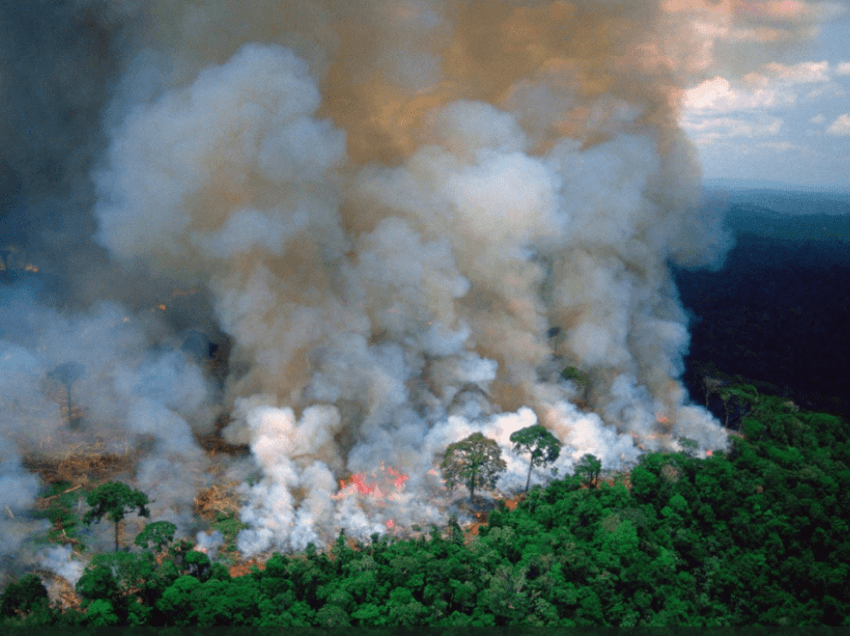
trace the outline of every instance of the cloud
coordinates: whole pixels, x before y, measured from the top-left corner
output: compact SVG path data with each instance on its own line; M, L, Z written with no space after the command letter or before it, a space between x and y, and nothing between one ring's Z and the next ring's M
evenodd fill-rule
M804 86L818 85L806 93L805 99L821 96L830 92L840 94L843 89L831 79L833 74L841 74L842 64L832 70L828 61L808 61L789 66L774 62L763 65L758 72L747 73L739 80L732 81L720 75L715 76L684 92L683 106L685 110L693 110L707 112L732 112L736 111L774 109L795 104L799 98L798 92Z
M713 142L722 139L729 139L738 138L751 139L774 136L780 133L784 123L782 119L775 117L765 117L754 120L750 119L731 117L714 117L697 120L683 122L683 128L695 134L697 143L702 144Z
M846 75L850 75L850 61L845 62L837 63L835 73L840 76Z
M850 136L850 113L845 113L840 116L828 127L826 133L837 136Z
M817 125L823 124L824 123L826 119L824 115L823 114L819 114L809 119L810 123Z
M682 103L683 108L681 120L683 128L690 133L698 145L705 146L731 139L755 139L774 136L780 133L783 124L781 116L794 105L820 100L827 96L841 96L845 90L834 79L850 62L833 66L827 61L805 61L791 66L771 61L737 79L717 75L684 92ZM824 124L825 118L821 114L811 120L811 124ZM766 149L787 151L792 145L780 147L762 145ZM844 130L839 123L834 130Z
M704 38L730 43L752 43L771 44L803 41L815 35L817 22L839 16L845 10L840 4L828 2L808 2L797 0L757 1L677 0L664 0L660 6L665 13L690 16L694 30Z
M829 71L829 62L825 61L819 62L802 62L792 66L787 66L774 62L764 65L765 70L775 78L791 83L813 83L826 82L830 80Z
M761 80L761 76L751 77L751 81L740 87L733 86L732 82L721 76L716 76L685 92L683 105L686 110L691 110L707 112L729 112L747 110L760 110L793 104L796 96L787 92L783 92Z

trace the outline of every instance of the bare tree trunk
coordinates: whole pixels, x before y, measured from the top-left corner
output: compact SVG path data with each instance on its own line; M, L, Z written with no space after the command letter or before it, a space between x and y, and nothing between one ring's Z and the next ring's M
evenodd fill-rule
M534 465L530 462L526 485L525 490L525 492L528 492L530 483L530 478L533 466Z

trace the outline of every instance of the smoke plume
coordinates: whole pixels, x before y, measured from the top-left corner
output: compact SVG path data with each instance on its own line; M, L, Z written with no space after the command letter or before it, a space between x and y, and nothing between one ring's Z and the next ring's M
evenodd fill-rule
M564 473L588 451L613 470L634 462L642 448L671 448L681 436L696 440L703 450L724 446L726 433L707 411L691 404L679 379L688 345L687 323L669 266L718 266L730 242L720 218L703 204L696 154L677 124L681 91L711 73L740 71L742 50L754 57L802 42L835 6L812 2L421 0L237 2L67 0L33 19L6 5L0 88L11 119L3 128L3 215L8 237L60 282L11 281L4 291L1 388L16 408L2 410L4 447L15 448L0 477L31 484L18 459L53 437L129 445L138 457L127 475L153 497L153 513L193 533L190 504L197 489L212 482L215 470L197 442L224 413L226 442L250 447L251 458L234 458L232 475L258 470L259 478L243 484L239 549L246 557L333 540L341 527L354 538L445 518L440 480L432 474L448 444L478 430L498 440L511 461L498 487L508 493L523 487L527 463L510 455L510 433L539 421L566 445L557 467ZM225 334L231 344L227 377L219 384L184 344L192 329ZM374 475L384 491L339 496L351 474ZM409 476L401 487L388 486L388 466ZM560 375L566 366L579 371L570 381ZM52 24L72 25L59 37ZM550 478L535 470L534 484Z

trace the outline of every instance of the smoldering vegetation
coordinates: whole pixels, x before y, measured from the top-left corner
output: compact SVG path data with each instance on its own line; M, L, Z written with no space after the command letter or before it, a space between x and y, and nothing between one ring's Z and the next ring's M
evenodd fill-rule
M150 494L154 516L175 522L186 536L198 531L192 502L200 490L220 482L240 483L240 553L251 556L329 541L343 528L354 537L446 518L438 480L429 475L447 444L478 430L504 445L516 429L540 421L566 445L559 468L567 473L580 455L593 452L609 470L630 465L643 449L674 448L681 436L696 440L701 451L724 446L727 434L710 412L691 402L680 380L690 337L669 265L717 267L731 243L719 209L704 203L694 151L676 123L679 90L714 67L736 72L734 44L715 49L706 22L747 30L756 16L698 1L681 10L654 2L356 2L212 3L69 0L39 3L39 12L3 2L0 45L2 248L2 492L15 492L1 547L8 563L45 559L20 548L35 524L26 514L38 493L38 478L26 469L77 455L122 457L114 473ZM403 493L378 505L369 497L335 497L346 477L377 470L382 461L408 474ZM821 4L797 3L800 14L771 21L779 46L803 40L822 16ZM499 486L508 492L524 481L525 467L515 466ZM763 54L754 42L739 41L755 63ZM578 369L585 383L563 378L564 367Z

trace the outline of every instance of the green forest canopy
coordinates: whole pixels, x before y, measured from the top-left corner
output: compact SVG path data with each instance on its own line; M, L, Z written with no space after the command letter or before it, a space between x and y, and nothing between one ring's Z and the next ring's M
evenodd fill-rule
M683 453L647 453L632 471L628 483L588 485L586 477L572 476L535 488L513 512L501 505L473 537L465 535L454 519L445 532L433 526L429 535L415 540L373 535L371 543L352 545L343 535L326 554L311 546L302 554L272 556L263 569L235 579L185 541L174 544L165 525L139 542L166 551L158 556L147 550L95 556L76 588L85 601L82 611L48 608L41 585L28 576L8 585L0 598L4 624L122 625L383 626L424 625L454 626L743 625L850 625L850 493L850 449L845 421L830 415L800 411L786 400L760 395L742 423L742 437L733 437L729 450L703 459Z

